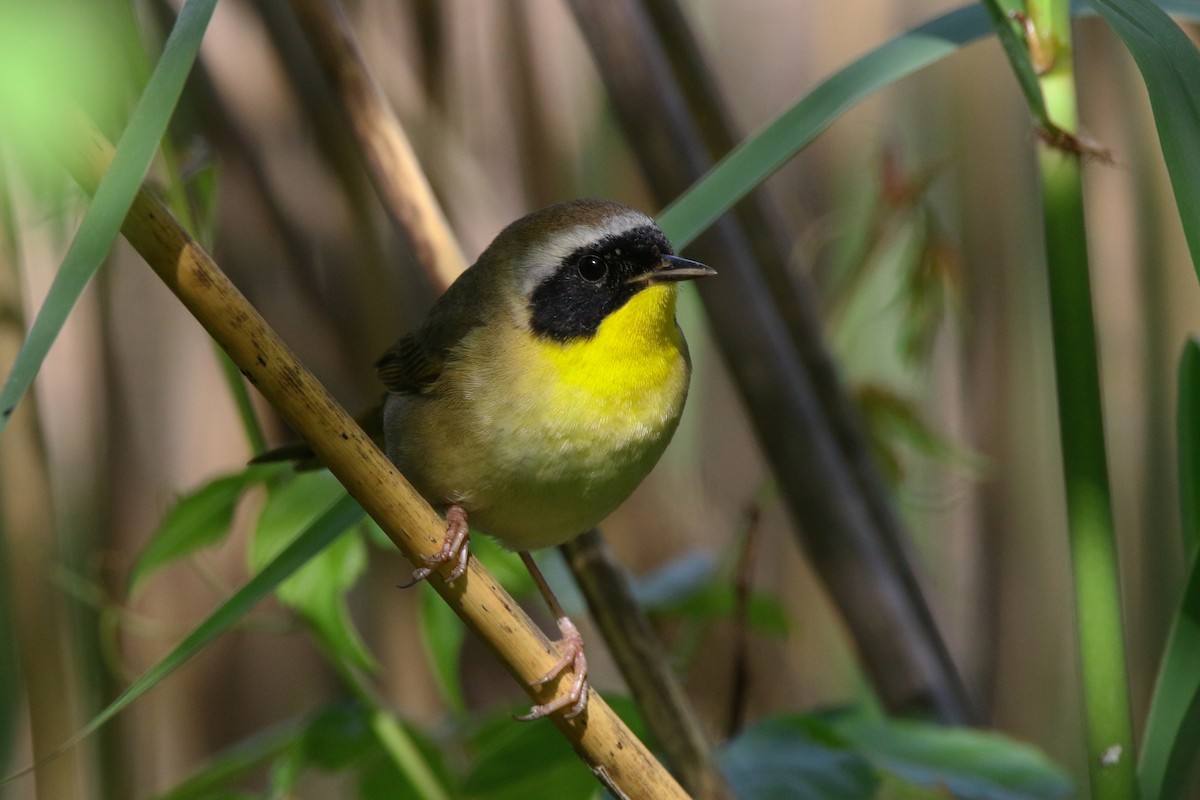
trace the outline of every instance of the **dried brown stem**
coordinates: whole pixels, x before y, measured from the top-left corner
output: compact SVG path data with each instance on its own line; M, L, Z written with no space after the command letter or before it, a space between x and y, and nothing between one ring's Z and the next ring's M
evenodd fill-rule
M292 7L335 93L342 102L368 166L368 172L389 216L408 236L418 263L432 285L444 288L466 267L463 256L399 122L381 90L369 72L341 6L334 0L292 0Z
M734 607L732 616L734 628L732 649L733 655L733 680L730 695L730 711L726 735L732 739L740 732L745 722L748 689L750 680L748 646L750 622L749 617L749 608L753 584L753 574L760 538L761 507L756 501L748 508L746 525L741 550L734 574Z
M588 604L593 620L603 635L612 655L665 759L691 794L697 798L716 800L733 796L718 770L708 742L682 687L672 669L663 647L645 613L634 599L627 575L617 562L598 531L592 530L561 548Z
M949 721L969 721L975 716L955 667L938 632L905 553L896 513L882 497L882 483L861 449L852 448L854 409L821 353L816 320L790 326L771 294L772 282L763 277L749 233L734 215L726 215L690 248L694 256L722 270L718 284L699 287L719 345L746 404L760 442L796 521L798 537L852 630L862 659L886 707L897 712L927 711ZM657 198L664 204L675 198L710 168L714 161L638 0L571 0L570 4L597 63L612 103Z
M201 247L190 238L165 207L144 190L139 193L121 229L128 240L280 414L311 445L315 453L411 561L438 552L445 528L437 514L411 487L364 432L282 342ZM551 642L482 566L473 558L466 574L450 587L435 575L429 583L502 662L537 704L554 697L563 678L536 690L528 687L558 660ZM567 721L556 714L552 720L595 774L620 797L684 798L686 794L596 692L591 693L586 716ZM65 129L78 132L78 143L60 155L80 185L90 192L111 161L112 147L90 123L82 119Z
M67 609L62 595L49 578L59 558L50 477L36 399L33 392L13 411L0 452L0 530L0 583L4 586L0 602L7 603L17 652L1 654L0 658L18 660L22 677L19 685L4 690L23 693L28 719L28 736L34 762L32 796L42 800L81 796L86 792L83 766L87 757L75 750L62 759L45 759L55 748L81 725L79 699L68 689L79 682L72 672L77 665L76 654L72 653ZM15 361L26 331L17 264L17 253L4 175L0 175L0 338L0 372L6 373Z

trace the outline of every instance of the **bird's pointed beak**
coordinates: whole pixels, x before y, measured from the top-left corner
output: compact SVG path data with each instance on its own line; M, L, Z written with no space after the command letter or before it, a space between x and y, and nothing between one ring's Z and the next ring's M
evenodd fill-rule
M715 269L701 263L672 255L664 255L659 265L653 269L631 279L630 283L639 282L653 283L686 281L718 274Z

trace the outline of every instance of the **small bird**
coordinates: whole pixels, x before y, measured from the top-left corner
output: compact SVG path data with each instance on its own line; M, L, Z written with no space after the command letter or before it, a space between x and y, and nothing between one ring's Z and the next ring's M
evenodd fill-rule
M511 223L437 301L420 328L399 340L376 364L387 393L383 405L384 445L389 458L427 501L446 514L447 532L442 550L414 572L410 586L438 569L451 582L467 569L468 526L519 552L551 608L560 631L560 660L535 686L573 669L573 682L569 690L520 719L534 719L568 707L568 718L583 712L587 701L586 665L581 638L528 555L529 550L562 544L595 525L621 504L656 464L677 427L688 390L690 364L686 343L674 316L678 282L716 274L712 268L674 255L671 245L649 216L615 202L585 199L550 206Z

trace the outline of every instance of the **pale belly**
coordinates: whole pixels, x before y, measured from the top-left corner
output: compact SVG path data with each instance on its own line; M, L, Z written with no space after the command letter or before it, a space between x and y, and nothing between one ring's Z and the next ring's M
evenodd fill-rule
M654 467L674 432L685 400L689 368L681 350L662 379L640 382L640 386L614 387L611 381L596 389L583 382L565 383L533 370L516 379L480 371L469 381L455 381L455 392L441 395L435 403L427 398L389 397L385 408L388 454L426 499L439 508L460 504L467 512L471 527L494 537L511 550L527 550L558 545L589 529L618 507Z

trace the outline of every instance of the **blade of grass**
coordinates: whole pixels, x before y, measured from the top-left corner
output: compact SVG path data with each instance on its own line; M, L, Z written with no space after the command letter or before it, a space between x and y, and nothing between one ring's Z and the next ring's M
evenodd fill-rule
M364 512L354 499L347 495L335 502L293 542L195 628L168 654L138 678L76 734L51 755L57 755L76 745L96 731L121 711L177 669L209 643L236 623L256 604L301 567L321 552L361 519ZM0 785L19 776L22 772L0 781Z
M258 465L253 465L238 473L222 476L181 497L163 518L159 528L145 546L131 570L128 584L132 594L140 589L145 579L165 566L198 550L216 544L228 535L235 510L242 497L251 487L265 482L288 466L280 464L280 469L263 469Z
M245 433L252 452L255 456L263 454L267 448L266 439L253 407L244 377L236 365L223 350L214 346L216 356L222 369L226 382L234 401Z
M1189 561L1194 557L1200 547L1200 340L1192 338L1185 345L1179 370L1177 411L1178 473L1184 553Z
M1106 455L1097 352L1091 294L1079 151L1056 147L1044 138L1038 148L1043 197L1043 216L1068 532L1073 573L1091 796L1095 800L1136 800L1137 788L1115 532ZM1051 120L1069 136L1078 129L1069 6L1066 0L1031 0L1028 11L1049 66L1038 78Z
M986 11L979 4L973 4L943 14L884 43L839 70L733 150L691 188L672 202L658 217L658 223L676 247L681 249L830 126L839 116L861 100L942 59L992 31ZM1164 10L1192 20L1200 18L1200 5L1193 0L1166 0L1157 5ZM1192 192L1200 192L1200 179L1189 184ZM1200 148L1192 149L1192 158L1200 158ZM1086 9L1076 8L1076 13L1086 13Z
M1159 800L1176 800L1182 797L1200 752L1200 631L1200 560L1198 556L1196 532L1200 527L1200 370L1200 340L1193 338L1186 343L1180 364L1177 403L1180 498L1185 549L1191 568L1182 599L1167 641L1147 720L1139 766L1139 779L1144 797Z
M985 12L974 4L939 16L884 43L824 80L803 98L732 151L688 191L668 206L658 217L659 226L679 250L827 128L840 115L867 96L939 60L992 31Z
M244 616L253 606L304 565L330 545L344 532L361 519L363 512L355 500L347 495L338 499L293 542L195 628L178 646L136 680L73 738L69 744L73 744L90 734L171 673Z
M291 721L260 731L216 754L203 769L163 794L156 795L155 800L212 800L240 777L294 747L305 732L305 724L300 721Z
M1148 0L1087 0L1122 39L1137 65L1147 88L1163 154L1195 269L1200 273L1200 52L1184 32L1167 15L1164 10ZM1193 1L1185 5L1194 15L1200 7Z
M1200 659L1200 558L1193 557L1183 599L1169 636L1149 712L1139 767L1139 778L1144 797L1159 800L1183 800L1191 776L1195 771L1200 750Z
M66 319L89 281L110 250L156 151L196 56L217 0L187 0L164 48L163 54L134 111L117 148L111 168L101 181L52 285L46 300L35 320L0 394L0 433L4 430L14 408L30 387Z
M450 795L412 736L397 717L352 664L338 653L327 647L323 647L326 656L345 684L363 705L366 710L371 731L386 756L398 772L406 778L412 790L420 800L450 800Z
M1053 131L1055 126L1050 119L1038 81L1036 71L1028 44L1014 26L1012 16L1015 11L1023 15L1023 4L1009 2L1007 10L1001 0L981 0L983 6L987 12L993 28L1009 62L1028 106L1034 118L1041 127L1047 131Z

